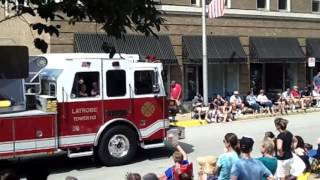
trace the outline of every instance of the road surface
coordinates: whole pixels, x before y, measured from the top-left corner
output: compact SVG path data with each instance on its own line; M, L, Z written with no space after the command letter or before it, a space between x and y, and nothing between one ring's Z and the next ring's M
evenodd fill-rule
M33 164L41 164L42 168L47 167L49 168L50 174L48 178L50 180L63 180L67 176L74 176L81 180L120 180L125 179L126 172L136 172L143 175L149 172L153 172L160 175L168 166L172 165L172 160L170 156L173 150L169 148L160 148L162 149L146 150L140 151L134 161L130 164L117 167L103 167L93 162L91 158L85 158L69 159L64 156L36 159L31 160L19 164L20 169L26 169L32 167L38 167ZM260 156L259 147L265 131L272 131L277 134L273 123L274 117L268 118L253 120L245 120L227 123L213 124L197 127L191 127L186 129L186 139L180 142L181 146L187 151L189 160L194 163L194 171L196 175L198 167L196 160L198 156L213 155L217 156L223 152L223 145L222 141L225 134L229 132L235 132L239 137L248 136L255 138L254 150L253 154L255 157ZM289 121L288 128L293 134L302 136L306 142L313 144L315 146L316 139L320 136L320 112L313 113L285 116Z

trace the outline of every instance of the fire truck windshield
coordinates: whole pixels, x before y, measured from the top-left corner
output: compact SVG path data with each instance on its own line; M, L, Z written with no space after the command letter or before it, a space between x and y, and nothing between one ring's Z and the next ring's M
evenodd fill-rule
M41 79L53 80L55 81L59 76L62 72L64 70L60 69L45 69L41 72L40 77L41 75Z

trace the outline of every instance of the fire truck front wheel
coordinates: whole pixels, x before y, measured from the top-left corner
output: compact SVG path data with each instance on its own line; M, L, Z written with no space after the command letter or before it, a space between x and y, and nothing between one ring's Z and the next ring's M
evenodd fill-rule
M98 147L98 156L101 162L106 165L109 166L121 165L129 162L134 156L137 150L137 137L134 131L129 128L130 127L124 126L115 126L103 133L103 136Z

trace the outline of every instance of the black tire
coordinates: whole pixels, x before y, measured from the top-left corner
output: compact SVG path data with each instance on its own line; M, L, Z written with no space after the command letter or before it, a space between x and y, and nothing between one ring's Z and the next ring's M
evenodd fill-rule
M97 155L101 163L107 166L111 166L122 165L127 163L135 156L137 149L137 138L136 134L130 127L121 125L123 126L115 126L110 129L109 129L103 134L98 146L97 153ZM116 157L110 154L108 146L111 138L115 137L116 136L126 137L129 143L128 150L126 154L120 157Z

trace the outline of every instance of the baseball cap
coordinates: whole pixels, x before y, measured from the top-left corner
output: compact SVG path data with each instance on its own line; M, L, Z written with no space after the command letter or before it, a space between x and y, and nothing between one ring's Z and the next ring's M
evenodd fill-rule
M248 137L242 137L240 140L240 150L247 151L247 150L251 150L253 148L254 140L252 138Z
M240 93L238 91L234 91L234 94L237 95Z

